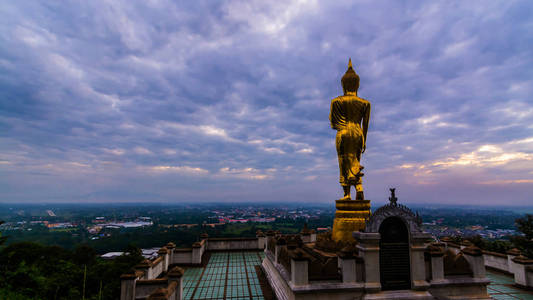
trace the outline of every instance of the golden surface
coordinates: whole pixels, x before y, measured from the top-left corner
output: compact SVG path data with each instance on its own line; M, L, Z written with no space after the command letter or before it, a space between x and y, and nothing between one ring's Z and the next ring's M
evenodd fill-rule
M336 241L354 241L352 234L355 231L359 231L364 229L366 220L369 218L371 213L370 208L370 200L345 200L341 199L336 201L336 210L332 233L332 239Z
M335 218L357 218L357 219L361 218L365 219L369 217L370 216L370 212L368 211L343 211L337 210L335 214Z
M370 201L368 200L356 201L350 200L346 200L340 199L342 200L336 200L336 206L337 210L345 210L352 211L369 210L370 208Z
M335 143L337 151L340 175L339 181L344 191L344 197L336 202L336 211L331 238L336 241L353 241L352 232L364 230L366 221L370 216L370 200L364 200L362 181L363 175L362 171L363 167L360 163L361 156L366 147L366 139L370 116L370 102L357 96L357 92L359 85L359 76L355 73L350 58L347 70L341 81L344 95L335 98L331 101L330 118L331 127L337 131ZM351 200L351 186L355 186L356 194L356 200Z
M357 91L359 84L359 78L353 69L350 58L348 69L343 77L341 81L343 87L344 95L334 98L331 102L330 116L329 117L332 129L337 130L336 139L336 147L338 158L340 177L339 181L344 191L344 200L351 199L350 190L350 186L355 186L358 195L356 200L363 200L362 174L361 171L363 168L360 163L361 154L365 151L366 145L366 138L370 116L370 102L357 96Z

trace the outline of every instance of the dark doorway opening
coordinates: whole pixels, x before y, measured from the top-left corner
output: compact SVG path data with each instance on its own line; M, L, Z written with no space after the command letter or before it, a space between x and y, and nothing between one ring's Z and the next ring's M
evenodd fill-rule
M409 236L407 227L401 219L397 217L389 217L383 221L380 227L379 232L381 236L380 243L380 277L382 290L398 290L411 288L410 267L409 242Z

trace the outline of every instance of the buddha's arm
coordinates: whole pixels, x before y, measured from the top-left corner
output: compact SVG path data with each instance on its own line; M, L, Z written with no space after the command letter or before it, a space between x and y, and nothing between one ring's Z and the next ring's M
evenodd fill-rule
M369 122L370 116L370 114L371 106L369 101L363 117L362 127L363 133L363 147L362 151L363 153L366 149L366 140Z
M331 103L330 116L329 116L331 127L336 130L338 130L340 125L343 123L343 118L339 102L334 99Z

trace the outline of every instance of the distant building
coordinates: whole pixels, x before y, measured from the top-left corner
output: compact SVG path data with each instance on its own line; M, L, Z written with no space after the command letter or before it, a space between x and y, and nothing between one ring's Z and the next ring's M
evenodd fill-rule
M275 222L276 220L276 218L272 217L273 218L268 218L265 217L261 218L253 218L249 220L252 222L267 223L271 222Z
M123 227L124 228L131 228L140 227L151 226L153 225L152 221L133 221L129 222L118 222L106 223L101 226L112 228L119 228Z
M231 219L227 221L230 223L246 223L250 220L246 219Z
M107 253L106 253L100 256L101 258L106 259L113 259L120 256L124 254L124 252L109 252Z
M65 228L70 228L75 226L71 223L69 222L65 222L63 223L50 223L46 224L47 227L51 229L54 228L54 229Z

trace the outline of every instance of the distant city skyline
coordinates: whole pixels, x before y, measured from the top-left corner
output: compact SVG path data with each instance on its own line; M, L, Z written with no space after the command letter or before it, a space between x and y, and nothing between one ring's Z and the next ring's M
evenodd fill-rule
M333 131L328 119L330 100L342 93L340 82L350 57L361 79L359 95L373 103L366 151L363 158L365 198L381 203L388 201L389 187L396 187L400 203L427 203L524 206L533 203L533 54L533 3L526 1L343 2L295 1L274 2L260 1L187 2L157 1L91 1L83 4L15 1L0 4L0 160L0 202L81 202L253 202L330 203L343 196L338 183L338 170Z

